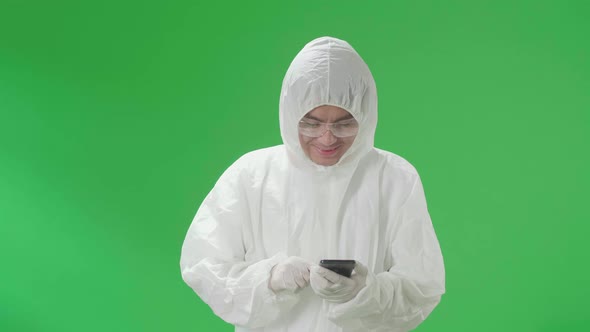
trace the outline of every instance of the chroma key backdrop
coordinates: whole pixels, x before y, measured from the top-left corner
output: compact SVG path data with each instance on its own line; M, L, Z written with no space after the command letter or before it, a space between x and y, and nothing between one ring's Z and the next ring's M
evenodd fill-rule
M408 159L421 174L430 213L445 259L447 291L438 307L416 331L540 332L588 330L590 210L588 206L590 179L590 2L553 0L341 1L314 0L284 1L33 1L2 0L0 8L0 331L233 331L233 327L219 319L181 279L179 263L181 246L190 223L203 199L224 170L245 152L282 143L278 123L278 104L281 82L292 58L308 41L323 35L347 40L367 62L376 80L379 100L379 119L375 145Z

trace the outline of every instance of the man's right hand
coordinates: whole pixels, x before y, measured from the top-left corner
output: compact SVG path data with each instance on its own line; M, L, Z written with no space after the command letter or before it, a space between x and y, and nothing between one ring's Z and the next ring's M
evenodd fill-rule
M311 264L302 258L294 256L292 256L274 266L271 270L271 277L269 283L269 288L276 292L284 290L289 290L294 292L305 287L309 284L310 275L309 271Z

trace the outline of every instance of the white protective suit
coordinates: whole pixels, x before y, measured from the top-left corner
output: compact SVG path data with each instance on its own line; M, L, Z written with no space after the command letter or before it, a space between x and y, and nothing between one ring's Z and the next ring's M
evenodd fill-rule
M445 290L444 266L440 249L428 212L420 178L413 166L396 154L373 148L377 117L377 98L374 80L366 64L346 41L324 36L308 43L293 60L283 81L279 107L281 132L284 144L247 153L226 170L200 207L188 231L182 248L181 269L183 279L220 318L236 326L236 331L407 331L413 329L427 317L438 303ZM319 298L309 286L296 293L285 291L275 294L268 286L271 267L290 256L298 256L316 264L322 259L355 259L369 268L366 285L351 301L334 305ZM298 122L309 111L320 105L334 105L349 111L359 122L359 131L351 147L334 166L321 166L314 163L305 155L298 139Z

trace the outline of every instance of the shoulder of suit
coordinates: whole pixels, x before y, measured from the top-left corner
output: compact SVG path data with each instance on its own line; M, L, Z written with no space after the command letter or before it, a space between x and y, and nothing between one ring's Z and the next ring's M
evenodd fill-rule
M374 152L378 155L378 158L382 161L385 171L400 173L402 173L408 176L413 177L418 176L418 173L415 167L408 161L404 158L392 152L387 151L376 148L374 148Z
M233 173L238 173L242 174L246 173L250 174L264 172L273 167L278 167L284 163L286 159L286 153L284 145L278 145L272 147L264 148L251 151L238 158L228 169Z

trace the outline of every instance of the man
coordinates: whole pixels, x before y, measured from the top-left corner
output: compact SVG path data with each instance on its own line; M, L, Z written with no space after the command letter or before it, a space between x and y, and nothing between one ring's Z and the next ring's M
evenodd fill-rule
M247 153L226 170L200 207L189 229L182 249L181 268L183 279L219 317L236 326L237 331L406 331L414 328L425 319L439 302L444 290L444 267L438 242L430 220L420 179L415 169L407 161L394 154L373 147L377 116L377 100L375 82L366 64L349 44L338 39L323 36L308 43L293 60L283 81L279 109L281 135L285 144ZM347 278L317 265L320 259L354 259L357 263L352 276Z

